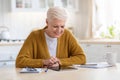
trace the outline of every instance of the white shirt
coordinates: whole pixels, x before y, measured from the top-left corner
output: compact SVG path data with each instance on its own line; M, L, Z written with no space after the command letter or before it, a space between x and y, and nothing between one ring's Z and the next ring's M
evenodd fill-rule
M53 38L49 37L45 32L45 36L48 48L50 55L50 56L54 56L55 58L56 54L57 44L57 38Z

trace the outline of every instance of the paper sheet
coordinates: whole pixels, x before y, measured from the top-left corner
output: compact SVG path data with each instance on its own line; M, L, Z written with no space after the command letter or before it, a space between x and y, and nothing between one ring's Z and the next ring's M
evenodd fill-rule
M42 72L42 69L40 68L21 68L23 69L19 72L22 73L37 73Z
M89 63L91 64L88 63L84 65L80 65L81 68L104 68L111 67L113 66L106 64L108 63Z

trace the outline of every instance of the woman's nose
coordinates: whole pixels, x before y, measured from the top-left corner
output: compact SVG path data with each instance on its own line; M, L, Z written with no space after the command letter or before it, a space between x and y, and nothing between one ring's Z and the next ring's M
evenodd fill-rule
M61 28L59 26L57 30L59 32L61 32Z

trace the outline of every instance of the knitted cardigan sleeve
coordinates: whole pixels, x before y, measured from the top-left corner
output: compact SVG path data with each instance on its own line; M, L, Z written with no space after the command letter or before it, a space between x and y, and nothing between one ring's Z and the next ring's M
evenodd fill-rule
M16 59L16 67L43 67L42 59L33 59L33 56L37 56L36 52L33 51L37 51L33 49L37 49L36 48L35 44L36 46L35 41L35 36L33 32L32 32L25 41Z

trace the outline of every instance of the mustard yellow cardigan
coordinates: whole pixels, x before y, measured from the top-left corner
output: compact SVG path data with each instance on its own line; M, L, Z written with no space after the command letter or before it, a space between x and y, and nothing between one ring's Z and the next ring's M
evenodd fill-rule
M43 62L41 62L45 59L49 59L50 57L50 56L47 46L44 33L44 29L42 29L35 31L31 32L31 33L25 41L16 59L16 67L43 67ZM82 49L79 45L75 38L74 37L69 31L65 29L63 35L56 40L58 40L57 47L56 57L60 59L61 63L61 66L68 66L74 64L85 64L86 60L86 58L84 53Z

